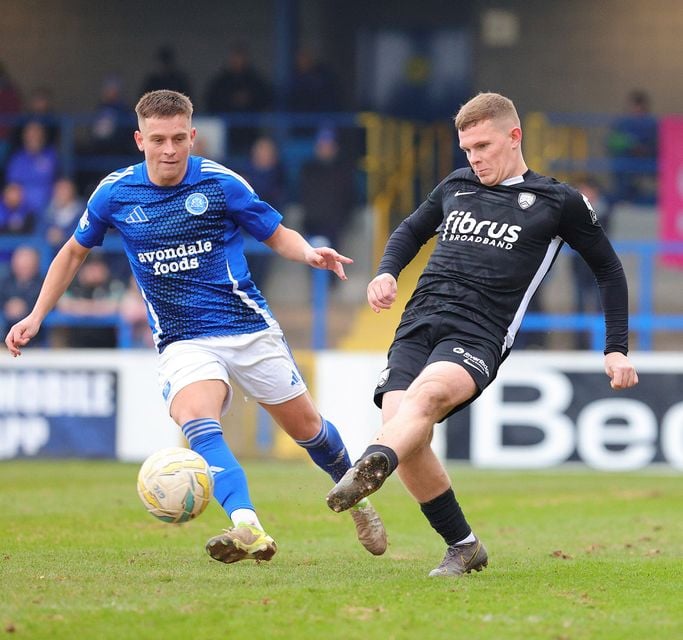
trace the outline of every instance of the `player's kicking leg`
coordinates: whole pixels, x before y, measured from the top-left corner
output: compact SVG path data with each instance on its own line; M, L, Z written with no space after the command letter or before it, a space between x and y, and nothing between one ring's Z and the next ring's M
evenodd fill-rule
M387 448L380 445L373 445L368 448L363 456L349 469L328 494L326 499L329 507L337 513L351 508L378 490L397 466L397 461L393 464L387 452Z
M329 475L336 483L351 467L350 458L335 426L330 422L322 418L320 433L312 439L316 444L311 444L312 440L296 442L306 449L314 462ZM354 503L350 513L356 529L357 538L366 550L374 555L382 555L387 549L387 538L385 529L380 517L368 499Z
M339 433L334 424L319 415L307 392L295 398L279 405L263 405L276 420L295 440L298 445L305 449L315 464L329 475L334 482L338 482L351 467L349 455ZM366 550L374 555L381 555L386 551L387 545L386 531L379 515L369 501L358 499L350 513L356 529L357 538ZM305 438L295 437L303 433L309 436Z

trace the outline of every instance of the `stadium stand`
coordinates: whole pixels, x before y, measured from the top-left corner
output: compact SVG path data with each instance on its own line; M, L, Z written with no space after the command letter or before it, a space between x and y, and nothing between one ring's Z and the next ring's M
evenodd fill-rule
M293 204L286 205L284 215L295 217L299 170L312 153L314 138L311 133L321 126L331 126L358 142L352 150L356 170L358 194L368 205L363 212L368 224L356 224L341 244L356 253L371 243L368 256L353 256L365 271L352 276L367 283L388 234L400 218L410 213L426 192L453 168L454 136L449 124L423 125L367 113L315 114L277 113L219 115L227 134L233 126L252 126L270 135L280 147ZM657 206L651 203L623 203L615 215L615 230L612 237L625 260L632 288L634 345L643 350L666 348L683 336L683 312L672 293L678 275L661 263L663 253L683 253L681 244L660 242L656 233ZM275 292L266 291L278 307L275 313L306 325L306 336L293 330L294 347L319 349L334 346L350 349L377 348L377 328L364 329L364 287L349 287L354 293L328 292L328 279L314 271L287 271L310 304L302 311L301 296L277 295L283 284L276 276L269 285ZM602 147L592 145L609 127L609 117L600 115L566 116L555 114L531 114L525 123L527 152L533 168L566 179L589 172L603 175L613 169ZM53 114L59 130L59 161L62 175L69 178L96 173L101 176L114 169L141 161L138 155L97 155L77 147L78 132L91 126L94 116ZM599 317L573 314L564 299L543 305L547 312L527 315L523 330L568 333L582 330L590 332L592 348L597 348L603 337ZM46 328L65 324L115 327L118 346L126 349L139 344L130 325L118 314L86 319L55 312L46 321ZM37 247L41 257L41 268L45 269L55 249L47 241L45 218L39 216L34 233L25 235L0 235L0 252L6 261L12 249L22 243ZM105 241L104 251L121 259L122 248L115 234ZM214 158L238 169L245 165L246 157ZM267 250L258 243L250 242L247 250L253 254ZM634 224L644 229L629 236ZM401 291L406 295L411 287L403 285ZM293 309L287 307L287 298L293 300ZM126 280L125 268L118 276Z

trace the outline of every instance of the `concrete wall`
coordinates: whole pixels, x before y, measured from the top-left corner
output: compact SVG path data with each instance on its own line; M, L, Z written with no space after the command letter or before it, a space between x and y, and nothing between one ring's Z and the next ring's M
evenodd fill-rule
M53 88L58 109L74 112L90 111L96 104L99 86L104 76L115 72L124 78L126 99L134 104L144 77L154 66L154 54L160 45L168 43L174 46L184 69L190 73L196 102L202 107L204 90L209 79L225 62L228 44L241 38L249 43L255 64L266 73L270 72L273 53L274 2L270 0L252 0L248 3L206 1L186 2L182 0L147 0L143 2L125 0L109 3L94 3L88 0L1 0L0 57L15 80L26 93L41 85Z
M680 75L683 56L683 4L677 0L652 0L648 2L637 0L552 0L498 1L482 0L479 4L480 17L491 7L503 7L519 18L519 37L515 45L499 47L486 46L480 39L478 46L477 89L494 89L513 96L521 111L533 110L583 112L616 112L621 110L626 92L635 87L647 89L653 98L653 110L657 113L683 113L683 99L677 79ZM481 37L481 21L477 27Z

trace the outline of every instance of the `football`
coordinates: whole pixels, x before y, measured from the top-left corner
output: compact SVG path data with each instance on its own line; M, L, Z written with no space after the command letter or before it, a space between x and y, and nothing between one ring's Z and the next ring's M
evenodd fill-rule
M139 470L137 482L137 491L144 506L151 515L166 523L183 523L195 518L203 512L213 496L213 476L208 464L203 457L189 449L180 447L169 447L155 452L146 459Z

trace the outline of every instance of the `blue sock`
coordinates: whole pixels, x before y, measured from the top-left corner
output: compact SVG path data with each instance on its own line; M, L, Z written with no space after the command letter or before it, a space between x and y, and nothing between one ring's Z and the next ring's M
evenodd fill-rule
M313 462L330 476L336 484L351 466L349 455L338 431L332 423L322 418L321 430L318 434L309 440L304 441L296 440L297 444L306 449Z
M214 478L214 496L225 510L228 516L237 509L244 508L254 510L249 494L246 475L237 460L228 447L223 438L222 428L217 421L209 418L190 420L182 428L183 433L188 441L192 450L202 455L211 468Z

